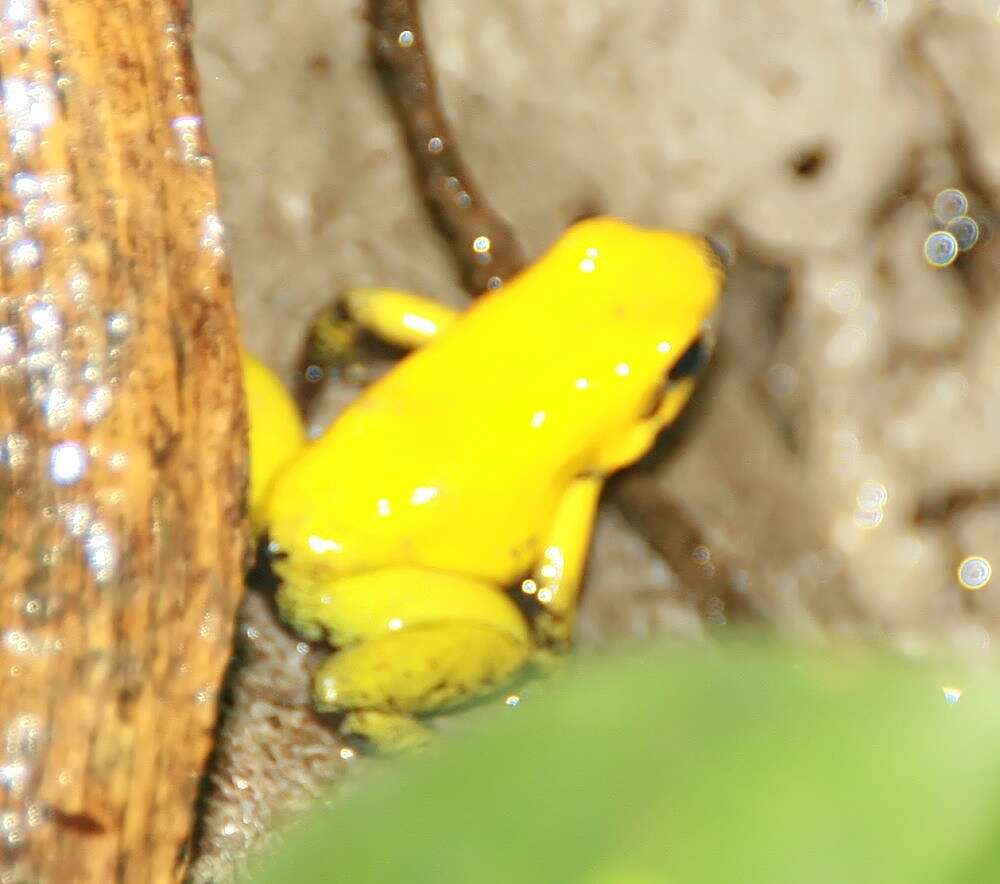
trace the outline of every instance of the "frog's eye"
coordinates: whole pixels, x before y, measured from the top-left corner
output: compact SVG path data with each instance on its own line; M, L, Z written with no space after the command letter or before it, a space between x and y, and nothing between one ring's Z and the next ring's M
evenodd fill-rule
M711 354L711 350L703 336L695 340L671 368L668 376L670 381L678 381L696 375L707 363Z

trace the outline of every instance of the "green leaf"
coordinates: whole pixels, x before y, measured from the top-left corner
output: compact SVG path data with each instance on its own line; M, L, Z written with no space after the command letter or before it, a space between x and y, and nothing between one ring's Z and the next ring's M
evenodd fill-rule
M653 882L767 882L912 884L1000 880L1000 762L994 749L1000 742L1000 681L987 675L957 674L952 664L918 666L881 658L828 659L750 644L721 648L650 649L618 660L590 662L552 685L535 685L518 707L489 710L470 729L421 759L390 765L291 833L282 851L267 859L255 881L266 882L474 882L480 884L649 884ZM958 684L961 699L949 704L942 688Z

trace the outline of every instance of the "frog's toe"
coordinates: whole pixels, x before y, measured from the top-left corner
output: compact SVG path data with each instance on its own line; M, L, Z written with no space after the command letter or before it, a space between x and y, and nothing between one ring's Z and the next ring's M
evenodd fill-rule
M340 730L343 734L361 737L373 744L378 751L390 754L402 754L418 750L430 744L435 738L434 732L428 727L411 716L401 713L388 712L377 710L356 710L345 716Z
M330 606L326 597L312 589L307 582L301 585L296 580L284 580L278 590L276 598L280 619L308 641L319 641L331 634L330 623Z

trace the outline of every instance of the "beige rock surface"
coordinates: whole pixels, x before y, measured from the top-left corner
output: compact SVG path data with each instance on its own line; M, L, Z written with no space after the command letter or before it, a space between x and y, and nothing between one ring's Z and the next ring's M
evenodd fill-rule
M681 427L630 480L678 499L703 536L700 567L732 574L732 597L706 599L676 576L609 495L594 544L580 636L586 644L655 633L686 637L714 634L743 612L788 634L818 639L879 637L908 652L942 644L974 657L986 657L1000 610L996 586L970 594L956 582L956 565L969 554L1000 562L1000 501L975 501L975 489L999 486L1000 389L1000 238L993 235L1000 199L1000 23L995 2L852 3L847 0L682 3L624 0L483 3L430 0L423 13L447 108L466 158L487 194L535 256L582 210L596 208L646 223L711 231L738 250L716 364ZM465 300L448 252L423 212L396 124L368 64L366 27L357 3L201 0L195 12L208 127L216 150L239 307L248 346L289 377L307 320L339 287L378 282L428 291L455 305ZM244 628L262 636L234 675L231 707L208 789L195 880L218 880L259 835L341 773L340 745L303 706L308 655L274 625L271 609L255 594L246 607ZM962 187L984 232L980 242L951 269L932 269L922 256L937 191ZM949 513L935 503L956 491L972 502Z

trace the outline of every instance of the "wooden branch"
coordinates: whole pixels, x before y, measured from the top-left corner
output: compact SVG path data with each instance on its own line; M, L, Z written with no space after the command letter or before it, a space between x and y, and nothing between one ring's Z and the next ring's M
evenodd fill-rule
M186 4L174 0L8 0L0 20L0 274L0 744L0 865L6 880L60 882L161 882L182 878L199 780L210 745L247 546L244 521L245 437L236 324L190 54Z
M444 115L419 16L417 0L371 0L367 12L372 25L372 53L385 91L393 105L406 137L418 182L428 208L455 252L459 270L470 293L476 295L497 287L525 265L525 257L510 225L486 202L461 157L449 123Z

